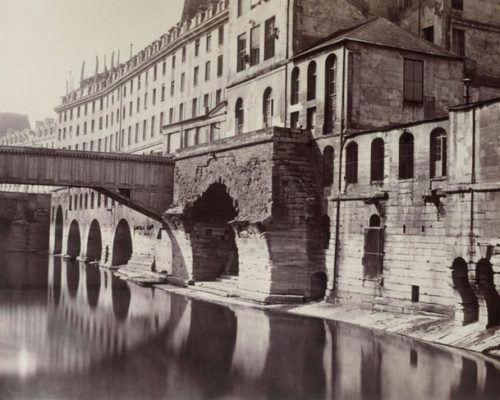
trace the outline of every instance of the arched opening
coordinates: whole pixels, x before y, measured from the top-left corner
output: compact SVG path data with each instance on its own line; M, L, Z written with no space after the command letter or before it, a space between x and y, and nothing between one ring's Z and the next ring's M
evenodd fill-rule
M54 246L54 254L61 254L62 250L63 232L63 213L62 208L63 207L59 206L57 208L55 222Z
M66 265L66 280L68 292L70 297L74 298L76 297L79 285L80 273L79 262L68 262Z
M352 141L347 145L346 150L346 183L357 183L358 177L358 146L356 142Z
M476 266L476 278L481 294L486 302L488 317L487 329L493 327L500 325L500 297L496 289L494 281L494 273L492 264L487 259L481 259Z
M307 100L314 100L316 97L316 74L317 66L315 61L311 61L308 66L307 75Z
M274 105L273 92L272 90L269 86L265 91L263 97L263 117L264 127L271 127L272 125L272 121L274 113Z
M210 186L204 194L193 204L192 215L195 232L192 236L193 256L193 277L197 280L212 280L222 275L238 275L239 267L238 250L236 244L234 231L228 223L236 218L237 212L225 185L217 183Z
M370 217L369 224L370 227L380 227L381 223L380 217L376 214L375 214Z
M479 306L477 298L473 291L469 280L467 264L463 258L458 258L453 261L452 268L452 276L453 288L457 291L460 296L464 315L464 325L478 320Z
M235 109L235 126L236 134L242 134L244 129L244 109L243 100L239 97L236 102Z
M112 258L112 266L118 266L127 264L132 256L133 249L132 244L132 240L130 228L128 222L123 218L118 224L116 229L113 243Z
M430 139L430 177L433 178L439 177L443 177L447 175L447 135L445 130L441 128L436 128L431 132Z
M74 207L76 211L78 207L78 196L76 193L74 196Z
M115 316L119 321L123 321L127 318L130 306L131 300L131 292L127 282L113 276L111 283L112 303Z
M80 255L81 247L81 239L79 225L77 221L73 220L70 225L68 236L67 251L67 255L72 259L76 259Z
M324 133L327 134L332 132L333 130L336 118L336 95L337 93L336 86L337 64L335 55L332 54L327 57L325 64L325 98Z
M87 243L87 249L86 253L87 261L100 261L102 252L102 243L101 232L99 224L97 220L93 220L90 226Z
M330 228L330 220L329 216L325 215L324 215L321 220L321 236L322 248L324 249L328 249L329 247L331 237Z
M323 187L328 187L333 185L334 167L334 150L332 146L326 146L323 152L323 158L322 162L323 170Z
M399 179L410 179L414 177L414 137L410 132L406 131L401 135L399 142Z
M384 140L381 138L377 138L372 141L371 146L371 182L384 181L384 158L385 154L384 147Z
M324 298L326 294L327 284L327 275L323 272L316 272L311 277L311 292L310 294L311 300L320 300Z
M298 104L299 100L300 75L300 69L297 67L295 67L292 72L291 77L291 103L292 105L297 104Z
M101 276L99 268L95 266L91 265L86 265L86 280L87 300L90 308L94 309L97 307L99 299L101 280Z

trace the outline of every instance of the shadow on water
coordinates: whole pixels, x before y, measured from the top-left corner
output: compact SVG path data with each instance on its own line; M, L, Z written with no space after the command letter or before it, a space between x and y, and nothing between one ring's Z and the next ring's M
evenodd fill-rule
M133 285L116 278L108 271L95 266L53 258L16 255L1 257L0 266L0 398L101 399L287 399L447 399L497 399L500 392L500 372L498 364L473 354L423 343L410 339L359 328L351 325L232 306L228 307L192 300L162 291Z

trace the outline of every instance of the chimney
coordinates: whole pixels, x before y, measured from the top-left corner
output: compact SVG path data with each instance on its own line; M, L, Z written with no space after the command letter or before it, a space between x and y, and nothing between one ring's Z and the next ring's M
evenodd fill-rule
M208 6L210 2L210 0L184 0L184 6L182 16L182 21L192 19L196 14L198 10L201 6Z

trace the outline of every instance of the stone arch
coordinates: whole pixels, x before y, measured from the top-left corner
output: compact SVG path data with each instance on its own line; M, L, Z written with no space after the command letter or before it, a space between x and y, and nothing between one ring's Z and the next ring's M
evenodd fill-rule
M192 204L191 215L194 229L191 239L193 258L193 279L198 280L212 280L223 274L238 275L239 269L238 250L236 244L234 231L228 223L236 218L237 212L233 199L229 194L226 185L219 183L214 183L208 187L201 197Z
M80 255L81 247L81 240L79 224L76 220L73 220L70 225L67 242L67 254L70 258L75 259Z
M127 264L132 256L133 250L131 232L130 227L128 223L125 219L121 219L116 228L113 244L112 255L112 266L118 266Z
M463 258L456 258L453 262L451 269L452 271L452 281L454 290L458 293L463 314L463 323L466 324L477 321L479 317L479 305L478 300L472 288L469 280L467 264Z
M62 252L63 234L63 214L62 207L59 205L57 208L55 222L54 246L54 254L59 254Z
M320 300L324 298L326 294L327 284L327 276L325 272L316 272L311 276L310 287L310 294L311 300Z
M500 325L500 297L496 289L494 281L494 273L492 264L488 260L483 258L476 265L476 279L480 292L486 303L488 319L487 328L494 327Z
M87 246L86 257L87 261L100 261L102 253L102 239L100 226L98 221L94 219L91 224L89 230L87 242Z

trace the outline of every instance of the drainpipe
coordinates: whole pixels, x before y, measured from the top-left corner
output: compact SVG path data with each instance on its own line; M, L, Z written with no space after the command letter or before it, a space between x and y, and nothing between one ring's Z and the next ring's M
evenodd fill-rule
M339 156L338 188L336 210L335 240L334 257L333 284L333 293L336 293L337 289L337 280L339 264L339 258L338 254L340 245L340 203L340 197L342 189L342 184L343 180L342 178L343 150L345 142L344 140L344 136L346 128L345 115L345 90L346 68L347 64L346 57L346 48L344 44L343 49L343 53L342 90L341 115L340 145Z
M287 0L287 12L286 45L286 58L287 62L285 65L285 106L284 125L286 128L288 121L288 93L289 87L288 89L288 84L289 54L289 45L290 23L290 0Z
M476 109L474 106L472 109L472 159L471 172L470 205L470 235L469 233L470 241L470 265L473 262L472 257L473 257L474 241L474 203L475 199L474 194L474 190L472 187L476 182Z

